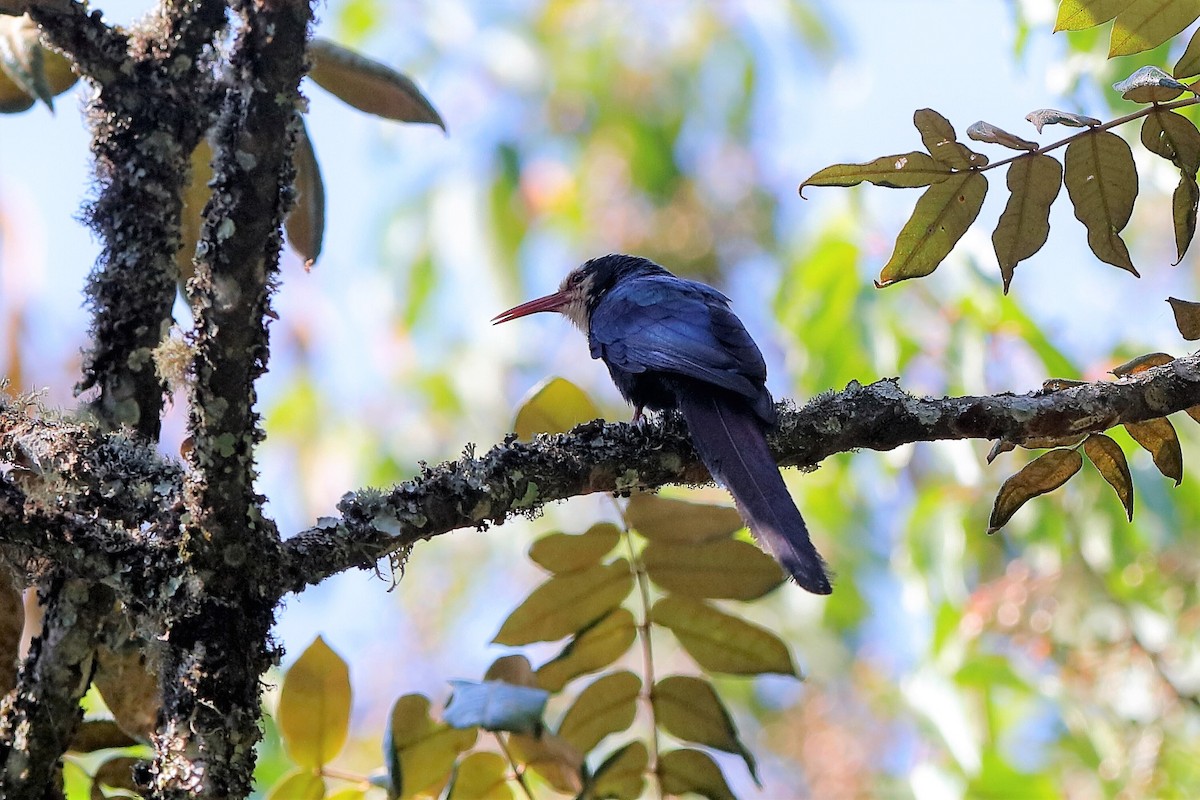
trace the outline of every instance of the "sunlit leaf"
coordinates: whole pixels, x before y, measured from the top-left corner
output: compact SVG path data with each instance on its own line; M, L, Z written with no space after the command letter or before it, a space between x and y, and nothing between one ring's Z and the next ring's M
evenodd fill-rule
M314 265L322 250L325 221L325 191L315 152L305 126L301 124L293 155L296 172L295 181L296 195L295 204L285 219L285 228L289 243L304 260L306 269Z
M432 720L429 715L430 701L424 696L413 694L403 696L396 701L390 714L384 742L385 760L393 794L397 797L407 798L446 781L459 754L473 746L478 737L477 728L459 729Z
M489 752L474 752L465 757L457 767L449 789L448 800L512 800L514 794L508 783L509 765L500 754Z
M564 717L557 732L558 736L570 743L582 753L589 753L605 736L628 729L635 716L637 699L642 687L642 680L630 671L620 671L599 678L582 691Z
M621 535L620 529L610 523L597 523L582 534L551 533L536 540L529 549L529 558L552 573L564 573L598 564L618 543Z
M1139 275L1119 234L1128 222L1138 190L1138 178L1130 147L1121 137L1106 131L1093 131L1080 136L1068 145L1065 156L1065 181L1074 209L1075 215L1087 228L1089 245L1100 260Z
M955 173L948 167L924 152L914 151L907 153L880 157L870 162L855 164L837 164L818 171L800 185L800 193L807 186L832 186L845 187L857 185L865 181L875 185L891 188L911 188L928 186L945 180Z
M932 109L918 109L914 114L914 123L921 135L923 144L935 160L957 170L963 170L987 165L988 161L986 156L972 151L964 145L957 141L957 137L952 125L945 117Z
M148 645L141 647L128 646L116 651L104 645L96 649L96 668L93 681L117 723L128 735L148 743L157 727L157 718L161 703L157 650Z
M722 539L700 544L681 544L665 541L651 541L642 554L642 560L650 579L663 589L694 598L716 598L752 601L779 586L786 579L777 561L749 542L735 539Z
M308 768L296 768L277 781L268 791L267 800L320 800L325 797L325 783L321 775Z
M342 748L347 737L351 702L351 691L348 668L345 662L318 636L286 673L281 690L277 714L280 732L289 755L298 766L316 769L330 762Z
M1132 479L1125 455L1119 445L1111 437L1098 433L1089 436L1083 445L1085 453L1108 483L1113 487L1127 514L1128 519L1132 522L1134 510L1134 499Z
M53 93L46 76L44 62L46 50L41 45L39 28L28 15L15 16L0 16L0 71L27 95L42 100L48 107L53 108Z
M24 603L20 588L7 570L0 568L0 698L8 693L16 684L17 662L24 621Z
M680 749L661 754L658 766L658 772L664 792L671 795L681 795L689 792L693 792L711 800L736 800L719 767L708 755L700 751L689 749Z
M993 533L1007 523L1019 508L1028 500L1056 489L1078 472L1082 465L1082 455L1075 449L1057 449L1048 452L1030 462L1004 482L997 494L989 523L988 534Z
M589 396L579 387L564 379L555 377L546 379L531 389L520 404L514 424L514 430L520 438L528 440L538 433L557 433L566 432L578 424L600 418L601 414Z
M542 727L542 719L549 696L548 692L539 688L515 685L499 681L475 681L451 680L453 691L443 715L446 722L453 727L460 728L478 727L488 731L501 731L536 734Z
M1009 165L1007 175L1007 187L1010 193L1008 201L992 236L993 245L1002 274L1005 294L1007 293L1017 264L1035 254L1046 242L1049 232L1049 214L1051 205L1058 196L1062 183L1063 167L1054 157L1032 154L1018 158Z
M1198 207L1200 209L1200 188L1194 175L1182 172L1179 183L1173 193L1172 204L1173 226L1177 251L1176 265L1181 262L1188 249L1196 231Z
M638 800L643 794L645 786L645 778L649 763L649 753L645 744L636 740L624 746L605 759L597 769L589 782L589 791L585 792L585 796L599 798L613 798L617 800Z
M1151 368L1169 363L1175 358L1165 353L1157 352L1139 356L1113 368L1110 373L1117 376L1131 375Z
M1175 65L1172 71L1173 78L1182 79L1200 75L1200 28L1191 35L1191 36L1184 52Z
M649 540L682 543L701 543L727 538L746 525L737 510L726 506L690 502L647 493L640 493L632 496L626 509L626 516L630 526Z
M917 203L913 214L898 235L896 245L891 257L883 269L877 284L881 287L903 280L931 274L950 252L978 215L987 191L987 179L980 173L967 170L927 189Z
M176 251L175 259L180 289L185 291L187 282L194 276L194 260L203 222L203 211L210 195L209 182L214 178L211 164L213 153L211 146L207 139L202 137L190 157L188 182L181 194L182 205L180 222L181 232L181 247Z
M317 84L351 106L367 113L389 119L408 122L434 124L445 130L445 125L437 111L410 78L380 63L327 40L317 37L309 41L309 52L312 59L312 68L308 74Z
M1091 117L1049 108L1035 110L1026 115L1025 119L1032 123L1040 134L1044 126L1052 124L1060 124L1071 127L1095 127L1101 125L1101 120Z
M1135 441L1151 454L1154 464L1163 475L1174 480L1177 486L1182 482L1183 470L1183 459L1179 440L1172 424L1165 418L1157 418L1134 423L1127 423L1123 425Z
M537 672L538 685L552 692L558 692L573 678L592 672L607 666L627 652L634 642L636 635L636 626L632 613L623 608L618 608L578 635L567 645L559 655L539 668Z
M986 121L981 120L971 125L967 130L968 137L976 141L998 144L1016 150L1036 151L1040 146L1036 143L1019 137Z
M516 654L498 658L489 667L484 676L485 680L494 681L502 681L511 685L532 687L537 686L536 678L528 658L523 655Z
M1120 11L1124 10L1134 0L1061 0L1054 28L1054 32L1081 30L1092 27L1114 19Z
M732 718L710 683L698 677L677 675L664 678L654 686L653 703L658 722L666 732L681 740L700 744L742 756L755 782L759 781L754 756L740 740Z
M1187 118L1176 112L1163 109L1155 109L1144 119L1140 137L1143 144L1150 151L1170 161L1182 170L1194 176L1200 167L1200 130Z
M1154 48L1181 32L1200 16L1200 9L1193 0L1134 0L1116 15L1110 39L1109 57L1135 54Z
M1183 337L1187 340L1192 341L1200 339L1200 303L1182 300L1170 296L1167 300L1174 314L1177 327Z
M497 644L516 646L542 641L554 641L580 631L618 606L632 591L634 580L627 560L620 559L610 564L601 564L567 574L552 577L532 592L526 600L510 614L493 640Z
M518 763L525 764L560 792L576 794L582 790L583 755L567 741L544 731L540 737L513 734L509 738L509 745Z
M651 609L651 622L670 629L683 647L703 669L713 672L748 675L767 673L795 675L796 670L786 644L773 632L741 618L726 613L702 601L671 595L657 601Z
M0 68L0 114L9 114L22 112L32 107L35 101L33 97L27 93L16 83L10 78L4 70Z
M1145 66L1138 69L1126 79L1113 84L1113 88L1126 100L1139 103L1153 103L1164 102L1174 99L1187 89L1186 86L1157 67Z

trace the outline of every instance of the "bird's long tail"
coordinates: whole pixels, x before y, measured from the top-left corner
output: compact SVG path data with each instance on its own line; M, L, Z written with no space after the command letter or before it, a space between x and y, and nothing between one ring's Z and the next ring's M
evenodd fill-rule
M751 530L802 588L817 594L829 594L832 590L824 562L812 543L803 519L789 493L766 443L762 422L740 398L726 398L709 392L678 392L678 406L683 414L695 448L714 478L728 489Z

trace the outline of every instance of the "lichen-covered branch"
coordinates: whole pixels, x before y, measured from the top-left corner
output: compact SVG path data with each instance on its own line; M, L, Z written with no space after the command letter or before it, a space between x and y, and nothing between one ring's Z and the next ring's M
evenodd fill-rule
M104 23L99 11L89 11L86 4L69 0L54 0L50 2L29 2L18 0L14 5L21 6L40 27L48 42L63 53L71 62L76 71L101 85L106 85L132 69L133 62L128 53L129 42L126 36Z

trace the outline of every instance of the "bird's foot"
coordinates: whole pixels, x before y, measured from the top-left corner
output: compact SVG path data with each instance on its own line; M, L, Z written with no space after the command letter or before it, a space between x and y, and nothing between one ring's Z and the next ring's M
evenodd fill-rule
M639 430L644 429L647 424L647 418L643 415L643 406L639 405L635 407L633 416L630 424L639 429Z

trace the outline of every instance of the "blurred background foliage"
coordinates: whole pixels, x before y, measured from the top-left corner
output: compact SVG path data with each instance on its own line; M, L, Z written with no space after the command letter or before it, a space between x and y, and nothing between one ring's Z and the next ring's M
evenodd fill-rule
M394 2L330 0L319 32L410 74L437 106L450 132L349 119L356 113L313 91L308 127L327 186L327 243L313 273L286 262L262 403L269 438L262 450L262 490L284 532L305 528L350 488L395 483L477 441L483 447L505 435L521 395L551 373L585 386L612 420L629 414L579 337L557 318L491 330L485 320L516 301L549 291L573 264L604 251L634 251L723 288L767 352L775 395L798 399L894 375L913 393L958 395L1033 390L1049 377L1094 379L1139 352L1183 350L1163 298L1195 296L1196 255L1171 268L1170 169L1148 163L1129 238L1143 281L1094 261L1060 198L1049 248L1020 270L1006 298L984 234L968 237L931 279L878 291L871 284L915 195L894 206L883 190L837 190L801 202L795 186L819 166L912 147L911 109L932 104L962 130L980 116L1016 132L1025 111L1050 105L1107 118L1128 111L1108 85L1146 62L1168 67L1187 37L1145 55L1105 62L1106 28L1050 37L1054 3L872 3L638 3L568 0ZM984 464L989 442L955 442L836 456L811 473L786 478L838 580L827 601L785 586L757 607L757 618L787 639L806 678L717 681L762 772L764 797L1188 797L1200 794L1200 615L1197 598L1200 495L1190 474L1175 491L1123 432L1116 432L1133 468L1138 508L1133 524L1095 470L1025 507L999 535L984 535L995 489L1030 456L1021 450ZM367 572L341 576L288 602L279 632L291 660L319 631L350 663L356 693L352 738L337 763L352 773L379 767L381 730L392 699L413 690L444 700L447 679L477 676L503 650L486 643L541 574L523 555L536 530L582 531L613 513L605 498L581 498L550 509L543 520L480 533L466 531L417 547L396 590ZM64 195L68 210L84 193L86 142L63 97L53 120L41 107L0 124L0 359L14 392L47 385L50 402L68 405L86 325L78 290L95 251L42 194ZM916 82L888 84L887 60L925 57L940 29L970 43L1006 31L1004 63L946 62ZM264 786L288 768L270 724L259 764ZM890 99L872 110L847 100L882 83ZM1196 464L1198 431L1181 417L1185 464ZM177 405L164 440L176 447L184 429ZM736 792L756 796L743 770L727 769ZM859 61L886 65L867 87ZM901 55L880 56L878 42L893 42ZM684 494L725 498L713 488Z

